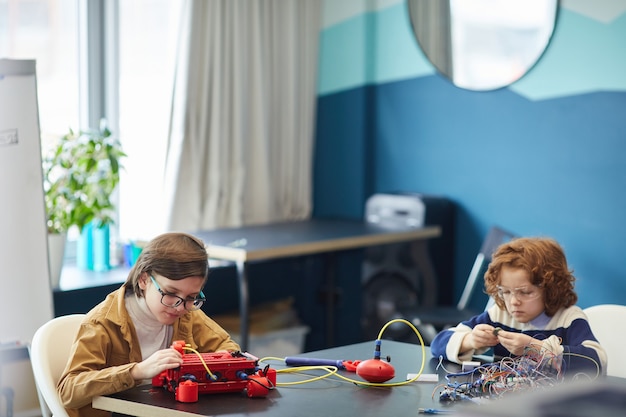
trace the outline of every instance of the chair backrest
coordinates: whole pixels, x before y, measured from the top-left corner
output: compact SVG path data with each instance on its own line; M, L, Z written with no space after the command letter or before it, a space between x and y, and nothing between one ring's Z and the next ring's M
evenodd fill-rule
M471 299L473 293L477 285L477 281L483 277L492 258L492 255L499 245L516 237L516 235L497 226L492 226L489 231L482 244L479 252L475 260L457 307L460 310L466 309Z
M613 304L603 304L589 307L584 310L594 335L605 350L607 355L607 375L621 377L626 377L626 356L622 353L626 344L626 335L620 327L626 322L626 306Z
M39 396L43 417L49 416L51 411L54 417L64 417L68 416L58 396L56 387L67 362L71 347L81 322L85 316L84 314L72 314L55 318L45 323L34 334L30 347L30 354L34 377Z

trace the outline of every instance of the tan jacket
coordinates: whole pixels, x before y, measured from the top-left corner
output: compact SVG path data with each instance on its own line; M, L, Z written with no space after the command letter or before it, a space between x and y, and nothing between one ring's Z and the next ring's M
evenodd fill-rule
M136 381L131 377L130 370L134 365L142 360L141 350L133 323L126 309L124 300L125 288L121 287L107 296L105 300L90 311L81 325L71 350L70 358L57 387L60 396L70 416L92 417L111 416L109 412L93 409L91 405L92 397L120 392L138 385L143 381ZM240 351L239 345L230 338L229 334L201 310L188 312L173 324L173 340L183 340L198 352L211 352L219 350Z

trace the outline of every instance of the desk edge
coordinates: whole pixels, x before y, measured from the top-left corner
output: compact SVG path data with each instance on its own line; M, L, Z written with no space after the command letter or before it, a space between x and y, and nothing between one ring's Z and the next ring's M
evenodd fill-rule
M139 403L106 396L97 396L92 399L92 407L98 409L118 413L140 417L198 417L198 414L147 404Z
M320 253L361 248L372 246L435 238L441 236L441 228L437 226L427 226L422 228L386 233L336 239L331 239L266 249L248 251L244 248L235 248L224 246L207 244L207 251L210 258L244 262L256 260L265 260L291 256L308 255Z

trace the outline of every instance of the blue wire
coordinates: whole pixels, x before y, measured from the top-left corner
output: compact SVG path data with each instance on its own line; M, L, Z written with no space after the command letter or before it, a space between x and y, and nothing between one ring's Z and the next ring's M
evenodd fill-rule
M421 414L442 414L453 413L453 411L451 410L444 410L429 408L423 409L425 408L421 408L417 411Z

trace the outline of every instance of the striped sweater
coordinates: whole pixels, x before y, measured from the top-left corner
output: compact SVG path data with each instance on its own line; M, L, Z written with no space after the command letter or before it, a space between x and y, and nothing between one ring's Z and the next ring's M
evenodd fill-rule
M562 355L563 370L568 374L575 372L595 372L599 365L601 373L605 373L607 360L606 353L594 336L584 313L578 306L561 309L552 317L547 317L545 313L528 323L517 322L506 310L500 309L496 304L486 311L449 329L440 332L431 343L431 351L433 356L457 363L471 360L474 355L484 354L489 348L473 351L459 352L463 338L478 324L487 324L508 331L524 333L544 342L542 348L557 355ZM493 347L494 357L514 356L499 344Z

